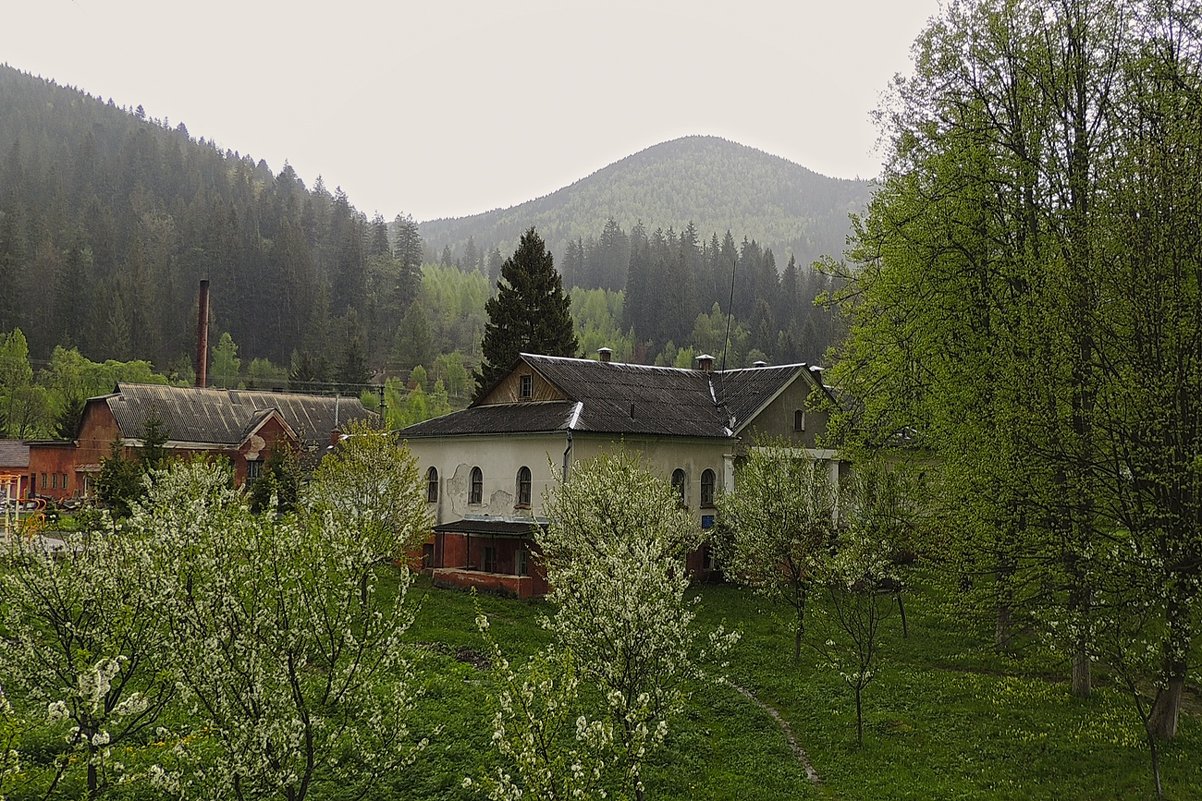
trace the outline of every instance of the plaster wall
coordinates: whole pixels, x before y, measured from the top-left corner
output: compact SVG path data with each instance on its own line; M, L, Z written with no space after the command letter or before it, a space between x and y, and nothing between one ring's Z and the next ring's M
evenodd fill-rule
M566 432L548 434L416 439L409 441L409 448L418 460L420 474L424 476L431 465L437 469L439 480L438 501L429 505L437 523L453 522L467 516L518 517L539 517L543 515L544 496L562 476L564 452L568 444ZM726 478L732 442L719 440L616 439L601 435L576 433L573 438L570 466L623 445L640 453L651 469L667 483L675 469L684 469L686 476L686 507L701 514L701 475L707 467L715 472L715 495L729 485ZM522 465L530 468L532 480L530 509L516 508L517 472ZM480 467L483 474L483 495L481 504L468 504L472 467Z
M818 447L819 439L826 431L828 412L813 409L818 405L818 398L811 399L810 394L815 391L815 384L807 374L795 381L763 410L741 434L744 446L753 444L757 439L765 437L777 439L783 438L792 444L811 449ZM794 427L795 414L797 410L804 410L804 430L798 432Z

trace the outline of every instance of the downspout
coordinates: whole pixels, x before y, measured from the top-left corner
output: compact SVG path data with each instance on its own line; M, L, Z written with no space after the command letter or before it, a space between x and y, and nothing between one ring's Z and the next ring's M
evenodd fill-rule
M565 484L568 478L570 461L573 447L573 432L569 429L566 436L566 447L563 453L562 470L562 480Z
M567 425L566 446L563 456L562 471L562 481L566 483L569 475L569 470L573 449L573 432L578 424L583 408L583 403L578 401L575 405Z

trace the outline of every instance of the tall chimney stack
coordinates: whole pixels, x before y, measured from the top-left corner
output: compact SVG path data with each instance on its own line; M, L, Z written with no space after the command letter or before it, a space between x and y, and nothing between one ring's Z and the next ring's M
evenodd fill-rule
M209 310L209 279L200 280L197 329L196 387L203 388L207 386L208 336Z

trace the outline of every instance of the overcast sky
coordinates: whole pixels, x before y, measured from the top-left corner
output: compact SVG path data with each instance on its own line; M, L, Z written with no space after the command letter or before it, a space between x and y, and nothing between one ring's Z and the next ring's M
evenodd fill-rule
M0 62L132 107L142 104L149 116L185 123L192 134L265 160L277 172L287 159L310 187L319 174L331 190L340 185L360 210L392 217L404 211L419 220L471 214L545 195L644 147L687 134L714 134L779 155L829 176L873 177L881 166L871 114L894 72L909 70L909 44L938 7L937 0L801 0L718 2L707 0L431 0L420 2L231 0L0 0Z

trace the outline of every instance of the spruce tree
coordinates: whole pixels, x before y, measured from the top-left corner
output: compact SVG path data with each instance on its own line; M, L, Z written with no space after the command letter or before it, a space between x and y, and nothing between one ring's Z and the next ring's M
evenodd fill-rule
M476 399L510 369L521 351L557 356L576 356L578 345L570 312L570 299L563 290L561 278L554 267L552 255L533 227L522 235L517 250L502 266L497 294L486 303L488 318L482 343L483 361L476 375Z

